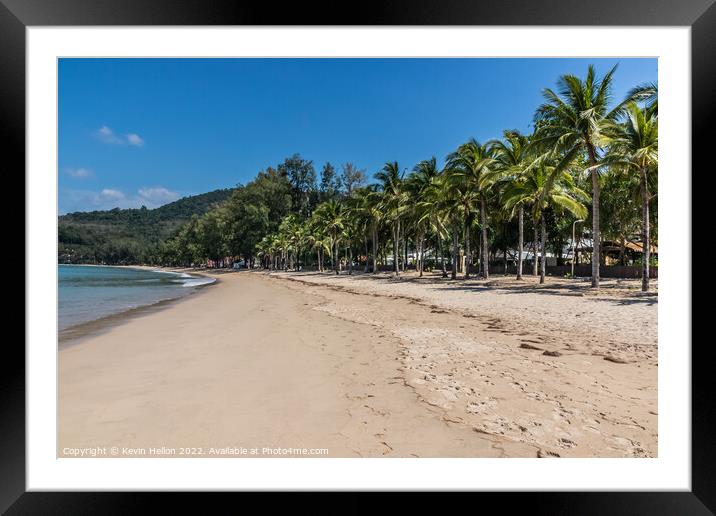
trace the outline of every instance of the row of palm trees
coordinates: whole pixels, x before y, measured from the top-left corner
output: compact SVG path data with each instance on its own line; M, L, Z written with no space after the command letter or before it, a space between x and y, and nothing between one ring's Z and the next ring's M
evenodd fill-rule
M408 234L416 249L418 273L423 275L427 241L435 241L435 262L439 257L443 275L447 276L446 261L441 251L444 241L450 242L452 278L457 278L460 249L465 251L464 277L469 278L473 250L477 250L480 276L489 278L489 232L491 220L518 220L517 279L523 278L524 218L531 217L534 229L533 241L541 253L540 284L545 280L547 231L545 214L550 211L559 217L587 218L591 204L592 240L592 286L598 289L600 270L600 177L604 174L624 174L639 178L642 207L643 253L642 290L649 289L649 179L655 177L658 166L658 110L656 85L650 84L634 88L623 101L612 107L611 90L615 67L599 80L591 65L584 80L571 75L561 76L556 91L544 89L545 102L536 110L533 133L527 136L515 130L504 131L502 139L481 143L472 138L446 157L444 167L439 168L435 157L418 163L409 174L395 162L389 162L374 175L376 183L354 191L343 199L333 199L319 205L307 220L301 221L295 215L287 216L276 234L266 236L257 246L257 252L267 268L296 268L306 252L315 252L319 270L323 270L327 253L335 273L339 272L339 252L343 248L350 275L353 263L353 248L364 242L367 271L377 271L380 235L391 239L394 275L400 276L401 243L407 246ZM479 228L478 245L470 241L474 228ZM533 273L537 274L535 259Z

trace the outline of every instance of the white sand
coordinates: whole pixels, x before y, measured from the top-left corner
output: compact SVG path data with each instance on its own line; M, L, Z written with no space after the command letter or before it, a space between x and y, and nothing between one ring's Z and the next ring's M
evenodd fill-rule
M396 282L385 276L291 273L231 272L217 275L219 283L161 311L142 316L60 351L59 449L96 446L137 448L147 457L149 448L200 448L200 455L213 456L211 450L229 447L327 448L329 457L418 457L657 456L657 394L656 297L641 298L623 288L605 288L606 296L562 295L529 287L486 287L479 281L451 282L437 278ZM558 352L561 356L543 356L543 350Z
M597 294L589 288L589 282L549 278L542 287L530 276L519 282L498 275L487 282L475 279L451 281L432 274L420 280L413 272L396 281L388 274L355 276L308 273L275 273L271 276L302 282L302 292L313 292L328 300L321 309L347 320L362 322L387 331L401 339L406 379L424 401L445 410L446 417L488 434L501 436L540 447L541 453L583 457L657 456L657 296L638 293L639 281L603 280L603 287ZM314 291L305 289L306 285L321 285Z

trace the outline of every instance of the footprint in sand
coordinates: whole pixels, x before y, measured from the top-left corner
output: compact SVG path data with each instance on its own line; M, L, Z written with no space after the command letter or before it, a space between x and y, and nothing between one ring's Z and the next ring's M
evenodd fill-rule
M542 350L542 348L535 346L526 341L523 341L520 345L519 347L523 349L536 350Z
M539 458L559 458L560 456L558 453L547 450L538 449L537 456Z

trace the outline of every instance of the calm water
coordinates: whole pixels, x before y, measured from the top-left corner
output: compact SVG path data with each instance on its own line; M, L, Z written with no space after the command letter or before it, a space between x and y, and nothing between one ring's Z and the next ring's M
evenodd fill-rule
M59 265L58 270L59 296L59 330L139 307L154 304L160 301L178 298L192 292L199 286L212 282L212 279L184 274L101 266Z

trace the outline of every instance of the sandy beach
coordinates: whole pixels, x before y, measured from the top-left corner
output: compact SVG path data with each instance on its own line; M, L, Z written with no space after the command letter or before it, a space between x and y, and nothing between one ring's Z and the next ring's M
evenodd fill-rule
M604 280L599 294L592 294L586 282L550 278L540 287L531 276L520 282L499 275L490 280L449 281L432 274L420 279L414 273L396 281L388 275L242 272L216 272L217 283L158 311L139 315L59 350L59 456L77 456L79 450L95 447L119 450L117 456L193 456L464 457L657 457L657 296L638 294L638 281Z

